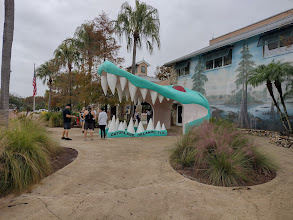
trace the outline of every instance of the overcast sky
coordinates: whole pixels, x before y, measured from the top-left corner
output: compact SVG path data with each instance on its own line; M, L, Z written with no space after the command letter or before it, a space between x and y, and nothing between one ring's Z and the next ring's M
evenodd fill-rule
M161 25L160 31L161 49L155 49L153 54L149 55L145 48L137 52L137 61L144 59L151 65L148 71L152 76L156 66L161 65L167 62L207 46L210 39L224 34L284 11L293 8L293 0L197 0L145 0L146 3L153 6L158 9ZM72 37L75 29L85 21L94 19L103 11L107 13L111 19L116 19L118 13L122 4L126 0L15 0L15 21L14 38L12 52L12 69L10 87L10 92L24 97L32 95L32 90L33 64L39 65L52 58L54 51L61 42L68 37ZM126 42L122 40L121 45L120 56L125 58L124 66L131 65L132 55L126 51ZM4 0L0 0L0 29L1 33L0 40L1 43L0 48L2 52L2 46L4 14ZM38 95L44 95L46 88L38 79L37 83L38 89ZM132 0L128 2L133 6L135 1Z

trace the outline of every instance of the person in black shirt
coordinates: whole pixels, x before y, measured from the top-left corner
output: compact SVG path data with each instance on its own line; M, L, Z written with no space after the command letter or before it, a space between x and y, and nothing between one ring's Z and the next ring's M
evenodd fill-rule
M94 112L94 110L93 112L90 105L88 108L89 109L84 112L85 122L85 128L84 137L86 142L87 132L88 128L90 130L91 140L93 140L93 132L95 121L96 116Z
M68 137L68 132L71 127L71 118L76 118L76 116L72 116L70 111L71 105L72 104L67 104L64 110L63 109L63 114L64 128L63 132L62 139L67 140L73 140Z

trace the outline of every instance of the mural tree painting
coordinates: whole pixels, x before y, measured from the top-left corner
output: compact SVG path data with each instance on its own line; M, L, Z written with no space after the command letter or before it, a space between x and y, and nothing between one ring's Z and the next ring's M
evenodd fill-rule
M197 91L204 95L206 95L205 88L204 90L204 85L208 80L207 76L204 73L203 75L204 69L204 63L202 59L200 59L195 68L194 71L195 72L193 76L192 75L193 85L192 90Z
M240 113L238 119L238 123L240 127L249 127L248 113L247 108L247 103L248 83L248 78L249 74L254 68L255 63L251 58L253 57L250 52L249 49L247 42L243 42L243 48L241 52L241 60L238 65L238 67L235 72L238 72L235 83L237 88L241 87L242 94L241 103Z
M293 66L288 62L281 63L280 61L273 61L267 65L259 65L253 72L249 77L249 83L255 87L265 83L273 102L277 109L280 116L281 121L285 129L289 133L293 133L292 127L285 103L285 99L286 93L284 93L282 84L284 84L287 82L292 83L293 79ZM274 85L279 94L279 97L284 111L282 111L274 94L273 85Z

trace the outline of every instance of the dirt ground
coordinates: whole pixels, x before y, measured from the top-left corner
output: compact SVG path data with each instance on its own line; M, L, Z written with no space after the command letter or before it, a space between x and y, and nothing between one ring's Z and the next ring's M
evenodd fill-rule
M274 156L280 167L276 178L265 184L254 186L250 186L250 190L243 188L216 187L199 183L186 178L177 173L169 164L169 157L171 145L175 137L122 138L116 139L100 140L95 131L95 140L84 142L80 129L74 129L69 132L74 141L66 141L60 140L61 129L50 129L54 137L60 141L61 146L75 148L78 152L77 159L62 169L44 179L29 192L16 197L12 195L0 199L0 219L105 219L186 219L220 219L224 220L275 219L281 220L292 219L293 215L293 150L274 146L268 143L268 139L259 137L251 137L264 149Z

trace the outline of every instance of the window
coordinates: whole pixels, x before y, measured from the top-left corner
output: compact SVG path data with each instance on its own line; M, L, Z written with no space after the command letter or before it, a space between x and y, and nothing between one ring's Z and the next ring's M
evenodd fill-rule
M289 26L289 27L281 29L282 30L275 31L262 36L259 38L258 47L262 46L263 48L263 56L265 57L267 56L271 56L291 51L293 51L293 26Z
M136 74L137 72L137 67L136 65L135 72Z
M178 75L178 76L182 76L187 75L189 74L190 64L190 62L188 61L184 62L178 63L175 65L175 69Z
M232 63L232 49L230 48L222 50L212 53L205 55L204 58L206 60L205 63L205 69L208 70L221 67L224 66L231 65Z
M145 66L141 66L141 73L145 73L146 71L146 70Z

